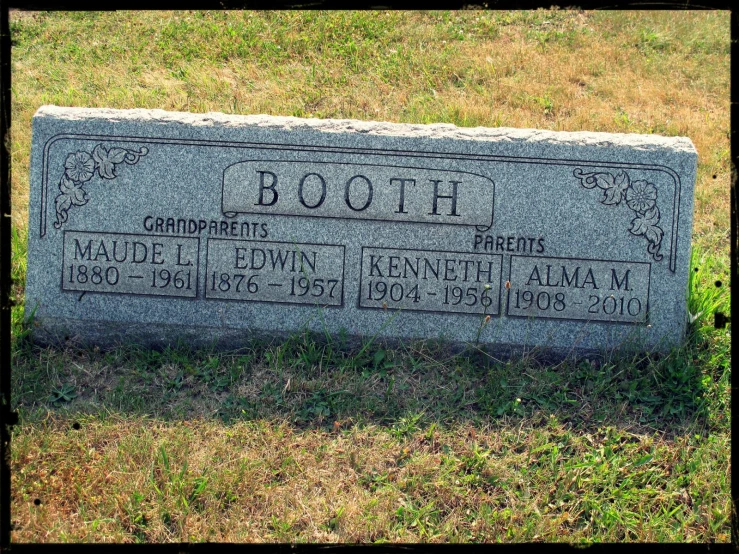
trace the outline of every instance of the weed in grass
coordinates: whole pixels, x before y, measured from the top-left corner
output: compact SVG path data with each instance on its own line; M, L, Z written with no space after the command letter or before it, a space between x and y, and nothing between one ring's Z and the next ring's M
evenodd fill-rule
M58 387L53 388L52 393L49 400L52 404L56 404L62 402L69 402L77 397L76 388L73 384L69 383L65 383Z
M340 506L329 520L325 525L326 530L329 531L334 532L338 530L342 517L346 510L345 506Z
M657 31L652 28L645 28L639 31L638 47L645 55L655 51L662 51L666 50L670 47L671 41L670 37L665 33Z
M425 542L431 541L437 538L440 519L440 514L433 501L420 505L413 503L405 503L396 510L395 514L399 525L410 530L412 534L416 534L420 539Z
M419 413L408 416L400 417L398 421L391 427L391 434L395 437L399 439L406 437L418 431L419 429L419 423L423 417L423 413Z
M290 523L279 518L273 515L269 524L268 529L274 532L276 540L280 542L285 542L286 538L293 536L292 527Z
M707 252L702 252L700 247L694 246L691 253L690 268L688 287L688 306L690 322L694 330L704 323L712 324L714 315L718 312L728 313L729 305L729 296L727 287L724 287L721 276L726 275L726 267L714 256Z

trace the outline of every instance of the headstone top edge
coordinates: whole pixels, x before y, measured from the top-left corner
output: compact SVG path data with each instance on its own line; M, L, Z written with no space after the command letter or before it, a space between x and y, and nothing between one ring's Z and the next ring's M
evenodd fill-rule
M80 121L89 120L108 120L112 122L171 124L184 124L196 127L251 128L271 128L277 130L297 130L324 133L340 133L378 136L462 140L487 142L545 144L565 146L577 146L631 148L642 150L668 150L697 155L696 149L689 137L667 137L659 135L627 134L584 131L562 131L501 127L459 127L449 123L413 124L343 119L314 119L260 114L246 115L226 114L219 112L195 113L166 111L159 109L126 109L61 107L53 105L42 105L34 115L34 120L47 117Z

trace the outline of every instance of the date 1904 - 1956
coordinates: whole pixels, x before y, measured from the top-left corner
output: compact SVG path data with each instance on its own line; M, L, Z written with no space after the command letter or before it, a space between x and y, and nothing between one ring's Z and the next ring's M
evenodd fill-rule
M499 300L502 259L501 255L363 247L359 303L359 307L381 309L389 308L417 311L450 312L489 315L497 315L499 311Z

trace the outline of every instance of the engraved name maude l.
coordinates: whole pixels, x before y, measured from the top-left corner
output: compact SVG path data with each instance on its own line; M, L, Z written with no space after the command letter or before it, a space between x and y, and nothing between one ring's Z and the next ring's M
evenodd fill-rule
M284 161L243 161L225 168L223 179L222 212L230 217L240 213L251 213L349 219L354 219L475 226L482 230L490 228L493 219L494 183L490 178L467 172L414 167L328 162Z
M63 245L62 290L99 293L196 298L198 289L199 238L155 236L137 234L105 233L86 231L65 231Z

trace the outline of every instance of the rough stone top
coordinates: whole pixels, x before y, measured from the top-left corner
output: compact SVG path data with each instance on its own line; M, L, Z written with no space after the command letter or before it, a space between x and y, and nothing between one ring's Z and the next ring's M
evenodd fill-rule
M161 123L179 123L192 126L219 128L258 127L285 130L317 131L323 133L352 133L378 136L465 140L504 143L573 146L632 148L642 151L658 151L663 150L698 154L692 142L688 137L666 137L658 135L620 134L597 132L569 132L501 127L493 128L484 127L464 128L445 123L431 124L410 124L344 119L311 119L288 116L254 115L235 115L213 112L202 114L143 109L122 110L107 108L84 108L43 105L37 111L34 118L51 117L78 121L107 119L112 122L121 121L152 124Z

